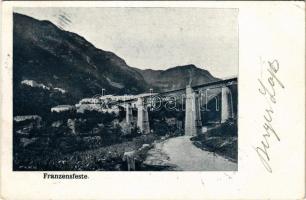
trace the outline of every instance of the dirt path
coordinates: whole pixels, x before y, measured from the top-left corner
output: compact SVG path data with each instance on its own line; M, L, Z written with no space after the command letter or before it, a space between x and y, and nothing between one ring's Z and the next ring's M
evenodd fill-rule
M210 152L202 150L193 145L188 136L182 136L169 139L160 143L156 144L154 148L148 152L148 155L144 163L144 164L158 166L169 166L173 168L173 170L196 171L233 171L237 170L237 163L232 162L220 156Z

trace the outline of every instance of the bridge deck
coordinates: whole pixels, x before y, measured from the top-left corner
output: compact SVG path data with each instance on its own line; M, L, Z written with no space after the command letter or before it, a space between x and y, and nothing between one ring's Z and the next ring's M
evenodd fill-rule
M204 88L209 88L213 89L212 86L221 86L226 85L232 82L236 82L238 81L237 77L234 78L226 79L218 81L216 81L199 85L193 86L192 89L195 90L201 89ZM185 92L186 88L180 88L182 89L178 89L164 92L156 93L152 94L154 95L149 95L146 97L151 97L165 95L173 93L184 92ZM135 99L131 99L124 102L131 102L135 101L136 97ZM214 87L217 88L219 87Z

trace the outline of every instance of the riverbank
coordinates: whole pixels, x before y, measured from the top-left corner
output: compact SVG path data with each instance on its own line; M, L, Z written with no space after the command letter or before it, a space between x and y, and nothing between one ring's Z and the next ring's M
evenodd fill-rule
M217 136L210 136L200 135L198 136L190 139L192 140L194 145L199 148L206 151L213 152L233 162L238 162L238 148L237 150L238 144L237 137L233 136L231 137L225 136L227 137Z

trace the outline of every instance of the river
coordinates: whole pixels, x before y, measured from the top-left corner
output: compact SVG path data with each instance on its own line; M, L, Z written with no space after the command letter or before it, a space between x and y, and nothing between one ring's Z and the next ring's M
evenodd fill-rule
M143 163L150 166L169 166L172 170L181 171L237 171L238 167L237 163L235 163L214 153L202 150L193 145L191 140L189 136L181 136L179 137L171 138L159 143L155 144L154 148L149 151L146 159Z

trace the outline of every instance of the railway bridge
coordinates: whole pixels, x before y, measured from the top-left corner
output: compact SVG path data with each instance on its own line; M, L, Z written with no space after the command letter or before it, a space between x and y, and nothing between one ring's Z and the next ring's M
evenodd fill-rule
M175 102L179 102L184 105L185 116L184 129L185 135L193 136L199 134L202 130L203 125L202 118L202 113L206 108L206 113L208 110L207 105L211 102L215 102L215 110L210 112L220 112L220 118L219 123L226 122L228 119L233 118L237 115L237 106L234 110L235 106L233 100L235 98L237 102L237 77L223 80L195 86L187 85L186 88L154 94L152 93L147 94L134 99L130 99L121 103L126 113L125 120L127 124L135 124L144 135L150 132L149 114L149 110L158 109L162 102L167 101L175 106ZM132 110L137 109L137 120L133 119Z

